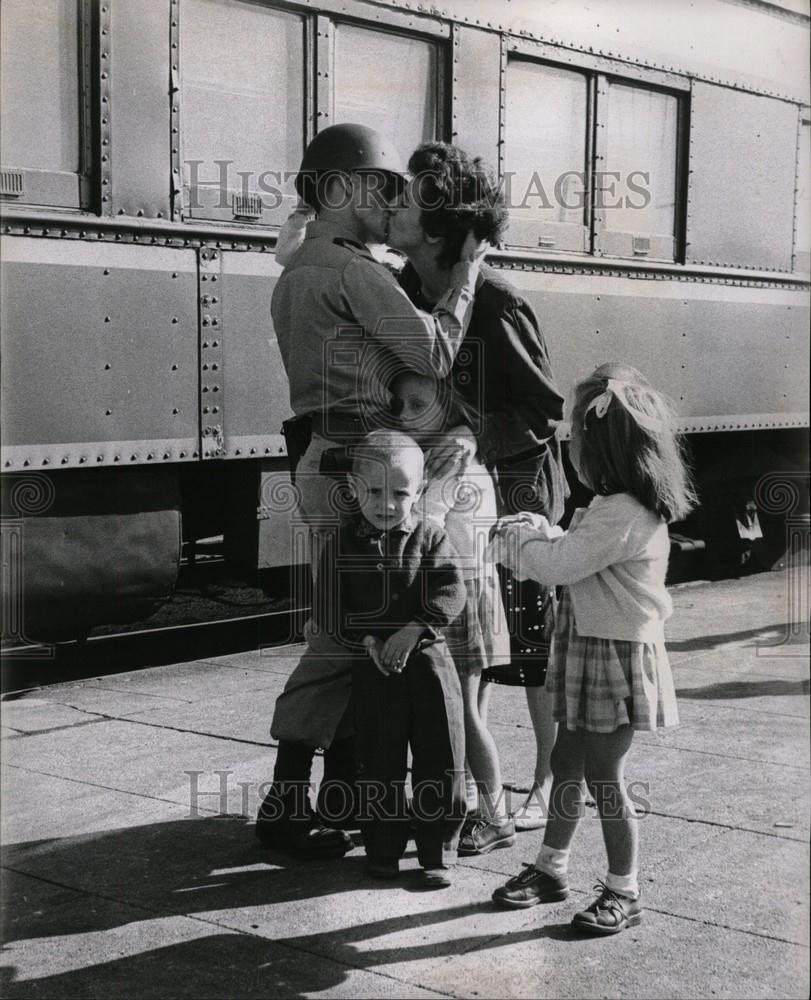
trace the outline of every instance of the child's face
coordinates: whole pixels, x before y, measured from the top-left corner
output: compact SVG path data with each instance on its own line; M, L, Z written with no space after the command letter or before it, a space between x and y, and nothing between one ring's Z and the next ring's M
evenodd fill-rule
M434 380L414 374L407 374L399 377L392 386L392 409L402 429L416 438L441 431L444 423L444 415L437 384Z
M357 462L350 476L350 480L361 512L368 522L382 530L388 530L402 523L411 512L422 491L422 455L405 451L388 461L373 459L363 459Z

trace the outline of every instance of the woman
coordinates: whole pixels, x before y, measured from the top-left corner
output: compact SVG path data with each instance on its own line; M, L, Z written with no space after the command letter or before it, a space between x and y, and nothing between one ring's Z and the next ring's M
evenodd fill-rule
M502 515L528 509L545 515L553 525L562 515L566 488L554 426L562 417L563 399L554 383L546 345L532 306L491 267L481 266L468 332L450 375L454 390L473 416L472 434L459 435L448 445L433 451L426 472L441 476L453 462L465 463L477 454L490 470L496 483ZM399 278L413 303L427 310L447 291L451 267L471 230L477 239L498 244L508 222L502 194L480 159L471 159L460 148L444 143L426 143L417 148L407 164L413 177L389 223L388 243L409 258ZM484 672L482 680L524 685L536 739L536 769L527 803L541 803L551 784L549 758L556 733L544 687L553 592L532 582L518 582L505 570L501 576L511 636L511 664ZM507 841L511 832L481 820L469 824L460 844L460 854L485 853ZM497 754L475 738L468 742L468 759L486 777L485 784L501 788ZM490 684L482 682L478 691L479 716L485 730ZM529 820L526 807L515 816L517 829L535 828L542 822Z

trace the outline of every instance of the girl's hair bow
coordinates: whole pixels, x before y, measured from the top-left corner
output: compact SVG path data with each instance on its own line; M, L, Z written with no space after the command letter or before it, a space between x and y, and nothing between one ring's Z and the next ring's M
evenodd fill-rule
M584 430L588 415L593 409L598 419L602 419L608 411L611 402L614 397L639 425L652 432L656 433L664 431L664 423L661 419L648 415L636 407L629 399L626 393L626 389L630 383L608 377L605 390L589 402L584 414Z

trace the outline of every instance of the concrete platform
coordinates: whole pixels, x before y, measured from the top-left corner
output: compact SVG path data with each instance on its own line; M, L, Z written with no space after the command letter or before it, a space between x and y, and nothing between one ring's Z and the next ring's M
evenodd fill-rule
M736 581L676 586L669 642L683 720L679 729L636 737L628 778L641 784L646 804L641 824L641 876L646 910L643 924L612 939L581 939L569 927L571 915L589 901L605 866L599 820L588 809L572 851L572 895L566 902L522 911L500 911L489 902L492 890L536 855L540 833L520 834L514 847L460 862L451 889L426 894L415 887L416 857L410 852L402 879L394 885L367 878L360 848L338 862L300 864L257 845L250 822L272 771L275 751L266 731L272 704L300 653L297 647L255 651L52 686L27 693L2 705L2 893L4 953L0 991L6 997L807 997L809 990L809 713L808 626L791 628L789 581L784 574L765 574ZM492 696L491 723L508 781L530 782L534 745L523 691L499 688Z

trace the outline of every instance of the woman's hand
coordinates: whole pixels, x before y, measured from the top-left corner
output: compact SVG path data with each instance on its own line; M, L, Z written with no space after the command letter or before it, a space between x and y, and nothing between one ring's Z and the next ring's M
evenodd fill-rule
M462 263L469 263L480 264L488 250L492 248L490 244L487 240L479 240L471 229L468 233L461 248L459 261Z
M430 449L427 455L425 465L425 475L427 479L440 479L455 472L458 476L464 473L475 457L478 449L476 438L469 429L461 432L457 432L445 442Z

